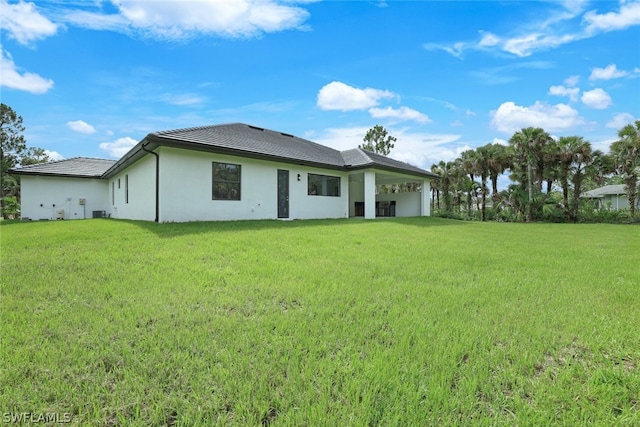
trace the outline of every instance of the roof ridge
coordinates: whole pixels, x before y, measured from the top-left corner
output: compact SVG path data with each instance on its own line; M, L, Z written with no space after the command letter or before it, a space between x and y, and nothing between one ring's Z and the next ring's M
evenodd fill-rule
M106 161L113 162L118 161L113 159L108 159L93 157L80 156L76 156L68 159L63 159L59 161L69 160L80 159L91 160Z
M207 125L197 126L182 128L177 128L152 132L151 133L152 135L156 135L160 136L170 134L181 132L200 130L204 129L221 127L235 125L239 125L252 126L247 124L238 122L234 122L230 123L221 124L213 125ZM258 128L255 125L254 128Z

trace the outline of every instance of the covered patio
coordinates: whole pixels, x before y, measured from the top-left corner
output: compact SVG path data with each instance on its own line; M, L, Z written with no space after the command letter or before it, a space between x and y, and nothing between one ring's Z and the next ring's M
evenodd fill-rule
M364 169L349 174L349 217L362 217L369 219L388 217L430 216L430 182L428 177L377 169ZM379 191L381 185L390 186L390 192L383 192ZM406 187L412 187L413 191L406 191ZM397 191L402 187L402 191Z

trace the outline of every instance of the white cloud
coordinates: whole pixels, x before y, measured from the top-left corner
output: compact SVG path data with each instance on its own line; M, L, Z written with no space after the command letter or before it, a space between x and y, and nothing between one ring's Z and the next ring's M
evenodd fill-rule
M500 138L495 137L492 141L493 144L497 144L505 146L509 145L507 140Z
M605 109L609 107L612 103L611 97L607 92L600 88L597 88L590 91L584 91L581 99L584 104L589 107L595 109Z
M578 125L584 124L584 120L575 109L568 105L564 104L551 105L538 101L533 105L528 107L516 105L513 101L502 103L497 110L492 112L492 126L501 132L510 134L527 127L540 127L550 132L570 129Z
M582 21L587 24L586 31L590 32L620 30L636 25L640 25L640 2L632 2L626 3L622 2L618 12L610 12L602 14L599 14L595 11L590 11L585 14Z
M607 122L606 127L619 130L628 124L633 123L635 120L634 116L628 113L619 113L615 114L609 122Z
M580 89L575 87L571 88L566 87L561 85L557 86L551 86L549 90L549 94L557 96L568 96L572 102L576 102L580 93Z
M579 75L575 75L569 77L564 80L564 84L569 87L574 87L578 84L580 77Z
M619 139L615 138L608 138L610 139L598 140L591 140L591 145L593 150L599 150L604 153L606 153L610 152L610 148L612 143L616 142Z
M206 98L198 95L192 94L186 93L188 94L168 94L162 97L162 100L167 103L174 105L183 106L188 106L201 104L205 102Z
M576 41L592 37L602 32L617 30L622 30L635 25L640 25L640 2L636 1L631 2L620 1L620 6L618 11L599 14L595 11L590 11L581 16L587 2L581 0L573 1L569 0L561 2L545 2L549 6L549 10L540 14L541 19L527 23L513 19L513 29L502 36L480 30L480 38L473 41L460 41L450 44L428 43L423 46L427 50L443 50L460 59L466 50L477 50L484 51L499 50L521 57L526 57L537 51L552 49ZM600 2L599 5L608 5L613 2Z
M9 52L4 51L0 45L0 87L4 87L29 92L35 94L43 94L53 87L54 83L52 79L46 79L36 74L27 72L20 73Z
M491 33L485 32L481 32L482 36L481 41L480 39L479 45L483 47L490 47L498 45L501 41L499 37Z
M96 129L91 125L81 120L76 120L78 121L70 121L66 123L68 127L72 130L76 132L87 134L91 134L96 132Z
M57 161L62 160L65 158L61 154L55 151L46 150L46 148L44 151L51 161Z
M0 28L6 30L10 39L14 39L21 44L26 45L33 41L46 38L56 33L58 26L39 13L33 3L21 1L10 5L6 0L0 0L0 9L2 12L0 15Z
M132 138L128 137L123 137L111 142L104 142L99 144L99 148L107 152L111 157L115 158L119 158L128 152L131 148L137 144L137 141Z
M397 122L402 121L410 120L422 123L427 123L431 121L428 116L416 110L406 107L401 107L397 109L390 107L384 108L372 108L368 110L372 118L386 118L391 119Z
M502 44L502 49L505 51L520 57L525 57L530 55L535 51L548 49L560 46L564 44L568 43L577 39L576 35L571 34L559 35L551 35L536 33L525 34L525 35L508 39Z
M391 91L370 88L358 89L340 82L334 81L321 88L317 97L317 106L324 110L337 110L344 111L361 110L377 106L381 99L390 99L396 97Z
M448 45L436 43L427 43L423 45L424 49L429 50L442 50L458 58L462 58L462 55L464 51L474 46L472 43L462 42L457 42L451 45Z
M275 0L202 0L189 2L188 8L181 1L111 0L120 13L108 15L78 10L68 12L65 19L76 25L96 29L106 29L123 32L138 31L147 36L163 39L182 39L200 35L215 35L225 37L251 37L266 33L276 32L291 29L304 29L304 22L309 18L309 12L303 8Z
M594 68L588 80L608 80L623 77L629 74L626 71L618 70L616 64L611 64L604 68Z

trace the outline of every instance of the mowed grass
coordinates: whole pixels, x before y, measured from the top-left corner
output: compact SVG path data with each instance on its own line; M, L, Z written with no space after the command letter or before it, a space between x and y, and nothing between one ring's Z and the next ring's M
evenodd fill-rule
M1 413L69 413L72 423L83 425L290 425L294 426L375 425L640 425L640 227L609 225L468 223L434 218L380 220L272 221L171 224L102 220L2 224L1 228Z

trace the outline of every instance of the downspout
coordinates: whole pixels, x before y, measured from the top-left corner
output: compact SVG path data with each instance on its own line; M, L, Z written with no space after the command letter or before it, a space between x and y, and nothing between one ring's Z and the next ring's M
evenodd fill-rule
M158 223L159 221L159 155L153 151L146 149L145 144L141 145L142 150L155 156L156 160L156 169L155 190L155 222Z

